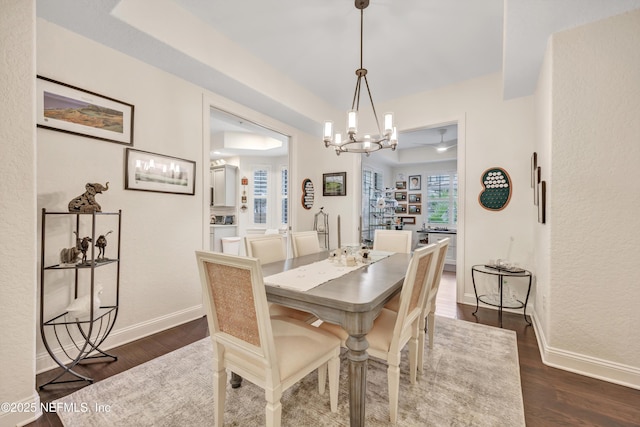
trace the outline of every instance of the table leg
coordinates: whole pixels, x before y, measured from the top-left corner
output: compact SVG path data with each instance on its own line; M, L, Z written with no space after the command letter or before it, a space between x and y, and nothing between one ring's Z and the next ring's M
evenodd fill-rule
M347 357L349 360L349 373L350 413L350 427L365 427L366 382L368 362L368 354L366 350L369 346L365 335L350 335L346 341L346 345L348 349Z

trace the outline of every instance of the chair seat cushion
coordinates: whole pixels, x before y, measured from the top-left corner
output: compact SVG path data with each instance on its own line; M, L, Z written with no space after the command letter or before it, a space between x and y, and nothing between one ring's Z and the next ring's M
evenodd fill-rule
M281 381L284 381L291 376L310 365L323 354L328 354L340 346L340 339L333 334L302 322L292 319L275 318L271 320L277 359L279 365Z
M399 311L400 301L400 293L399 293L390 300L390 301L385 304L384 308L393 311L397 313Z
M397 315L394 311L383 308L378 316L375 320L372 328L366 336L369 346L368 350L372 356L381 357L376 354L382 353L386 354L389 350ZM348 337L347 333L341 326L324 322L318 327L330 332L340 338L342 346L345 346L345 342Z
M317 317L311 313L287 307L277 304L269 303L269 310L271 318L278 317L288 317L296 319L307 323L311 323L317 319Z

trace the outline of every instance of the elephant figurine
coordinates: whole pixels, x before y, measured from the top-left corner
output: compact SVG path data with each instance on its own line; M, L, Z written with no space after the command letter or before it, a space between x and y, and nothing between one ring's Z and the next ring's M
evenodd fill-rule
M69 212L76 213L88 213L101 212L101 206L95 201L95 195L109 189L109 182L104 186L98 183L87 183L85 186L86 192L70 201L68 206Z

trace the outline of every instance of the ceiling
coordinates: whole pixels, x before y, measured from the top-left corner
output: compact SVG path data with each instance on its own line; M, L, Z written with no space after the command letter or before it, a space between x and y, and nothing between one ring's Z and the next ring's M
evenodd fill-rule
M325 117L295 108L279 99L305 96L308 104L328 107L324 110L345 111L351 104L356 79L354 72L359 66L359 13L352 0L56 0L37 0L37 16L80 34L312 134L320 134L321 122ZM533 94L548 37L555 32L640 7L640 0L373 0L364 11L364 49L363 66L369 70L368 78L375 103L387 101L413 93L435 89L491 73L503 72L503 98L508 99ZM265 86L263 91L254 83L261 80Z

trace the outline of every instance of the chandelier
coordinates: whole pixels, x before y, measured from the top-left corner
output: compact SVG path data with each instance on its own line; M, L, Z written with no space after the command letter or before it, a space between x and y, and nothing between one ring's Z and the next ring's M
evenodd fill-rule
M388 148L395 150L398 142L396 128L393 123L393 113L385 113L383 122L384 130L382 132L373 101L367 77L367 69L363 68L363 11L369 4L369 0L355 0L355 7L360 10L360 68L356 70L357 80L351 109L347 114L347 122L346 137L343 141L341 132L333 134L333 122L327 120L324 125L324 139L325 147L331 147L335 149L337 156L343 152L364 153L368 156L373 152ZM364 80L378 131L378 135L365 134L361 137L357 135L357 126L362 80Z

